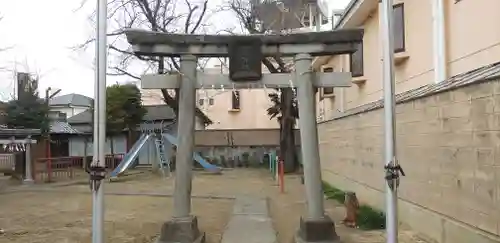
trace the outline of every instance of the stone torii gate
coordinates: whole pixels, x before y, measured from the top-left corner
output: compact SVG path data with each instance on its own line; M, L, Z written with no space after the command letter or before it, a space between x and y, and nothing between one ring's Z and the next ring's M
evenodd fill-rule
M250 88L279 88L296 86L300 120L299 122L307 204L307 215L301 218L298 232L295 238L296 242L334 242L338 240L333 221L324 213L323 197L316 117L315 112L315 87L348 87L351 83L351 73L313 73L311 64L313 56L322 56L354 53L362 40L364 30L358 29L322 32L279 35L251 35L241 36L171 34L138 30L127 30L126 35L136 55L153 56L180 57L180 73L167 75L145 75L142 79L142 89L180 89L178 127L179 140L174 193L174 204L173 217L162 226L159 243L179 242L183 243L204 242L204 234L198 229L196 216L191 215L192 157L194 147L196 88L223 88L227 89ZM198 57L229 57L229 75L217 75L197 74L197 61ZM265 57L294 57L295 71L290 74L262 74L261 62Z
M33 176L32 159L32 155L31 151L32 149L32 145L36 144L38 141L32 138L41 135L40 129L8 129L0 128L0 148L7 149L11 146L13 146L19 149L18 146L21 145L22 146L21 151L25 151L25 160L24 169L25 171L23 183L26 184L33 184L34 182ZM17 170L18 166L14 166L17 168L14 170Z

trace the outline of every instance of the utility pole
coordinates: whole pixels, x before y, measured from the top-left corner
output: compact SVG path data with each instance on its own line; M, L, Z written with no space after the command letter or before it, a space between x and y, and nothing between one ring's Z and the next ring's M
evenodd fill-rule
M384 158L385 162L386 198L386 233L387 243L398 243L397 191L399 184L399 178L400 172L404 177L404 173L399 165L396 157L395 114L395 88L394 59L393 6L393 0L380 0L379 7L381 12L379 17L380 33L383 55L383 73L384 117L384 124L385 154Z
M50 123L49 126L49 130L47 134L46 143L46 153L48 166L47 167L48 180L51 181L52 177L52 165L51 144ZM51 99L58 94L61 90L62 89L57 89L53 94L49 94L52 89L51 87L48 87L45 92L45 103L47 111L50 111L50 99ZM47 112L47 116L46 119L50 121L49 112Z
M47 167L48 181L50 182L52 178L52 161L51 156L52 158L51 151L51 145L50 126L50 122L49 124L49 130L47 134L46 141L46 156L48 160L47 161ZM49 86L46 90L45 95L45 100L47 112L47 116L46 119L48 120L50 119L49 112L48 112L50 108L49 102L50 100L50 92L51 88Z
M92 192L93 205L92 224L92 243L104 243L104 187L103 180L105 177L105 152L104 148L105 144L106 128L106 99L105 95L106 87L107 57L107 0L97 0L97 18L96 57L95 80L94 120L93 141L93 160L89 169L90 175L90 184Z

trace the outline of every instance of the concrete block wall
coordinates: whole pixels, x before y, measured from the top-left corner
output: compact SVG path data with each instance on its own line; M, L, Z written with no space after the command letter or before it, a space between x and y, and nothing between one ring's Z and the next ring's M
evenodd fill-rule
M399 216L401 221L406 223L416 230L440 243L487 243L500 242L500 82L496 80L472 85L399 104L396 109L397 129L397 147L398 159L407 175L401 179L399 194ZM333 185L342 189L355 191L361 201L383 210L385 206L384 198L383 141L383 108L318 124L323 179Z
M200 130L195 132L195 142L197 146L275 146L280 144L280 133L279 129L228 129L226 130ZM295 144L300 146L300 134L299 130L294 130Z

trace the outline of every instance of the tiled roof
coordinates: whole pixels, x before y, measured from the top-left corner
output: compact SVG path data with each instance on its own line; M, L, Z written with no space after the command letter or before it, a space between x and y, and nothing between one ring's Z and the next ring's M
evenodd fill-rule
M175 113L171 107L167 105L154 105L152 106L143 106L148 111L143 118L143 121L148 121L169 120L175 120ZM68 118L68 123L73 124L87 124L91 123L92 115L91 110L87 110L83 112L72 117Z
M68 118L67 121L71 124L76 124L87 123L85 124L91 123L92 119L92 116L90 108L85 111Z
M146 121L142 123L137 127L136 131L146 132L162 130L171 130L173 127L174 122L175 124L175 120L171 121L161 122L158 121L154 122L148 122ZM93 127L89 124L75 124L71 127L81 134L85 134L92 133L93 131Z
M52 121L50 125L50 133L57 134L79 134L80 132L75 129L69 124L67 122L59 121Z
M93 128L91 124L75 124L71 126L73 127L72 128L79 132L80 133L91 133L93 132Z
M70 94L59 96L54 97L49 101L49 105L54 106L67 106L71 105L74 106L89 107L93 104L93 99L89 97L83 95L72 93L74 94Z
M420 98L451 90L470 85L493 80L500 77L500 62L491 64L460 74L454 76L442 82L438 83L425 85L421 87L397 94L395 98L397 103L401 103L406 102ZM383 97L382 99L348 110L342 113L337 113L331 120L337 119L377 109L383 107Z

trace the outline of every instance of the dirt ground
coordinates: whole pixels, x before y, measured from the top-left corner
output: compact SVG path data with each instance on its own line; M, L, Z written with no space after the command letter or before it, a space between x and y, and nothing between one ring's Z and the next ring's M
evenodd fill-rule
M63 243L90 242L91 210L91 198L87 184L80 182L73 184L61 184L9 187L0 194L0 227L6 231L0 238L0 243L34 242L39 243ZM290 243L297 228L300 216L304 214L304 190L298 176L287 176L286 181L286 192L282 195L268 172L264 170L241 170L224 171L223 175L213 175L202 172L195 172L193 183L193 214L198 217L201 230L206 232L208 243L218 243L231 214L233 201L229 199L214 198L210 199L204 198L209 196L226 197L236 197L240 195L249 195L269 198L269 206L279 243ZM147 172L142 172L105 185L106 197L106 243L134 243L153 242L163 222L169 218L172 207L172 197L144 196L119 196L110 194L136 193L147 194L173 194L173 178L164 179ZM344 243L385 243L384 231L364 231L346 228L337 223L343 218L343 207L332 201L325 201L326 212L337 222L336 229ZM400 232L400 243L424 242L408 229L403 226ZM13 193L8 191L18 191Z
M91 195L50 192L45 193L35 192L27 192L1 196L0 203L0 225L6 232L0 236L0 242L4 243L50 243L83 243L91 242ZM142 196L106 196L105 234L107 243L149 243L153 242L158 233L162 223L170 217L172 205L171 198L148 197ZM193 199L193 213L199 217L200 228L207 233L208 242L219 242L232 208L232 200L215 200Z

